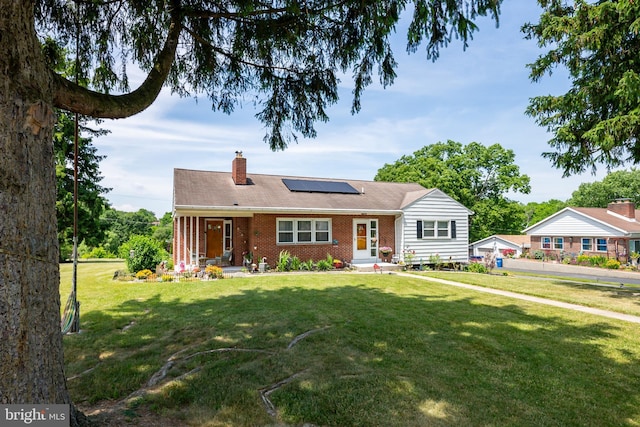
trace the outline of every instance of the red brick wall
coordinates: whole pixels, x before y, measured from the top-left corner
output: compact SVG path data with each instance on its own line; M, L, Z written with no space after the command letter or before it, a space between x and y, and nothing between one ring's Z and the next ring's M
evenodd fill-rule
M248 246L253 253L256 260L260 257L267 257L267 262L273 266L277 261L280 251L286 250L303 261L311 259L315 261L326 258L328 253L334 258L350 262L353 257L353 219L377 218L379 230L379 246L389 246L394 247L395 237L394 227L395 217L391 216L372 217L358 216L342 216L312 215L303 217L316 218L330 218L332 222L332 240L337 240L339 244L335 245L331 242L327 244L276 244L276 219L288 217L301 219L302 215L277 215L257 214L253 219L248 233L250 237Z
M286 250L303 261L325 259L328 253L334 258L349 262L353 259L353 219L378 219L378 246L391 246L396 254L395 241L395 216L389 216L369 217L365 216L319 215L284 215L258 214L251 218L238 217L232 219L233 244L233 254L232 265L241 266L243 262L243 252L253 252L254 261L258 261L260 257L267 257L267 263L275 266L281 250ZM306 217L313 218L329 218L332 222L332 240L337 240L337 246L331 242L324 244L276 244L276 219L285 217L298 218ZM196 227L196 219L191 231L191 217L181 218L179 228L177 220L174 220L174 264L184 259L188 262L189 257L183 254L185 238L182 234L184 229L184 221L187 221L187 234L195 237ZM198 253L204 254L206 238L204 232L207 218L201 217L199 223L200 236ZM187 250L191 248L190 240L187 239ZM180 233L180 245L178 248L178 237Z
M593 237L593 251L582 251L582 237L570 236L544 236L552 238L552 248L553 246L553 237L563 237L564 241L564 250L546 249L542 249L542 236L531 236L531 245L530 254L540 249L551 256L559 257L560 253L563 252L577 255L581 253L590 256L604 256L614 258L619 258L626 257L629 244L627 240L622 238L616 239L614 238L608 239L606 252L596 250L596 241Z
M247 185L247 159L242 157L236 157L232 162L232 179L236 185Z

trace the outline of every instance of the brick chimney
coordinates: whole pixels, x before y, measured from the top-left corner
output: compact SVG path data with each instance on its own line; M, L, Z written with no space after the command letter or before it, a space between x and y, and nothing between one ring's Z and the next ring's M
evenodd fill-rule
M242 155L242 151L236 151L236 156L232 162L232 179L236 185L247 185L246 164L246 159Z
M617 199L610 203L609 202L607 209L609 211L631 219L635 219L635 203L629 199Z

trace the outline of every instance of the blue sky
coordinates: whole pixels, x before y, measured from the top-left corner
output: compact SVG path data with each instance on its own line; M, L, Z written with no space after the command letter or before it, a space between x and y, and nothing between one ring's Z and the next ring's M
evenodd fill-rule
M534 41L524 39L520 29L525 22L536 22L540 12L535 0L518 0L503 2L499 28L487 18L478 20L480 28L464 52L460 41L455 41L441 51L440 58L434 63L427 60L423 49L410 55L405 52L405 33L398 32L395 53L398 64L396 83L386 89L374 84L366 90L362 99L362 111L356 115L350 115L352 82L347 76L341 80L341 100L329 110L330 122L317 124L318 137L310 140L301 138L284 151L273 153L263 141L265 130L254 116L256 112L249 101L230 116L212 111L206 98L179 98L164 90L154 105L134 117L118 120L106 120L99 126L112 132L108 135L93 140L99 154L107 156L100 166L104 179L101 184L112 189L107 198L117 210L149 209L159 216L171 211L173 168L229 171L236 150L244 151L249 173L370 180L385 163L392 163L403 155L409 155L424 146L449 139L465 144L474 141L487 145L497 143L514 151L520 171L531 178L531 194L513 194L508 197L523 202L568 199L581 183L602 180L607 173L602 167L595 176L588 174L566 178L540 155L548 149L549 134L524 113L531 96L563 93L570 86L566 74L561 70L537 83L530 82L526 65L534 61L540 52Z

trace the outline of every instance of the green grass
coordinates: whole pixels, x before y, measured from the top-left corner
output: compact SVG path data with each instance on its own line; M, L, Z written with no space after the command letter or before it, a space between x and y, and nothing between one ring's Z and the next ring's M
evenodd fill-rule
M640 285L630 285L620 288L613 281L609 284L600 282L577 279L553 277L538 277L531 275L522 276L521 273L508 273L511 275L492 275L469 273L432 271L425 273L418 273L438 278L514 292L602 309L640 316Z
M640 424L640 342L638 325L395 275L325 274L291 275L284 274L196 283L125 283L110 281L113 271L122 267L115 263L83 264L79 268L78 283L82 333L64 337L67 377L80 376L67 382L73 399L83 407L123 398L143 387L173 354L176 358L163 383L130 405L127 414L143 408L194 426L326 425L331 426L572 426L631 426ZM289 381L269 395L278 415L269 415L259 393L282 380ZM62 265L62 293L65 298L70 284L70 266ZM287 349L294 338L308 331L313 332ZM206 352L215 349L242 349L247 351Z

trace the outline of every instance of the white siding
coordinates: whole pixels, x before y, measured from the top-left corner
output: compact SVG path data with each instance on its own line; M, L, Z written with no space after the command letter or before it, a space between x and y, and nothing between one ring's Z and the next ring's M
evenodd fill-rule
M549 220L543 222L538 226L532 228L526 233L532 236L571 236L594 237L609 237L624 236L624 233L588 217L581 215L574 211L568 210L561 213Z
M516 251L515 256L517 257L521 255L522 251L522 247L514 243L506 241L503 239L495 237L491 237L493 238L488 238L477 243L472 245L472 255L477 256L484 256L495 249L501 254L504 249L512 249Z
M417 263L421 260L427 264L430 256L438 254L443 262L468 262L469 226L469 210L439 190L435 190L404 209L402 229L402 248L416 251L413 262ZM417 222L425 220L456 220L456 238L441 239L417 239Z

